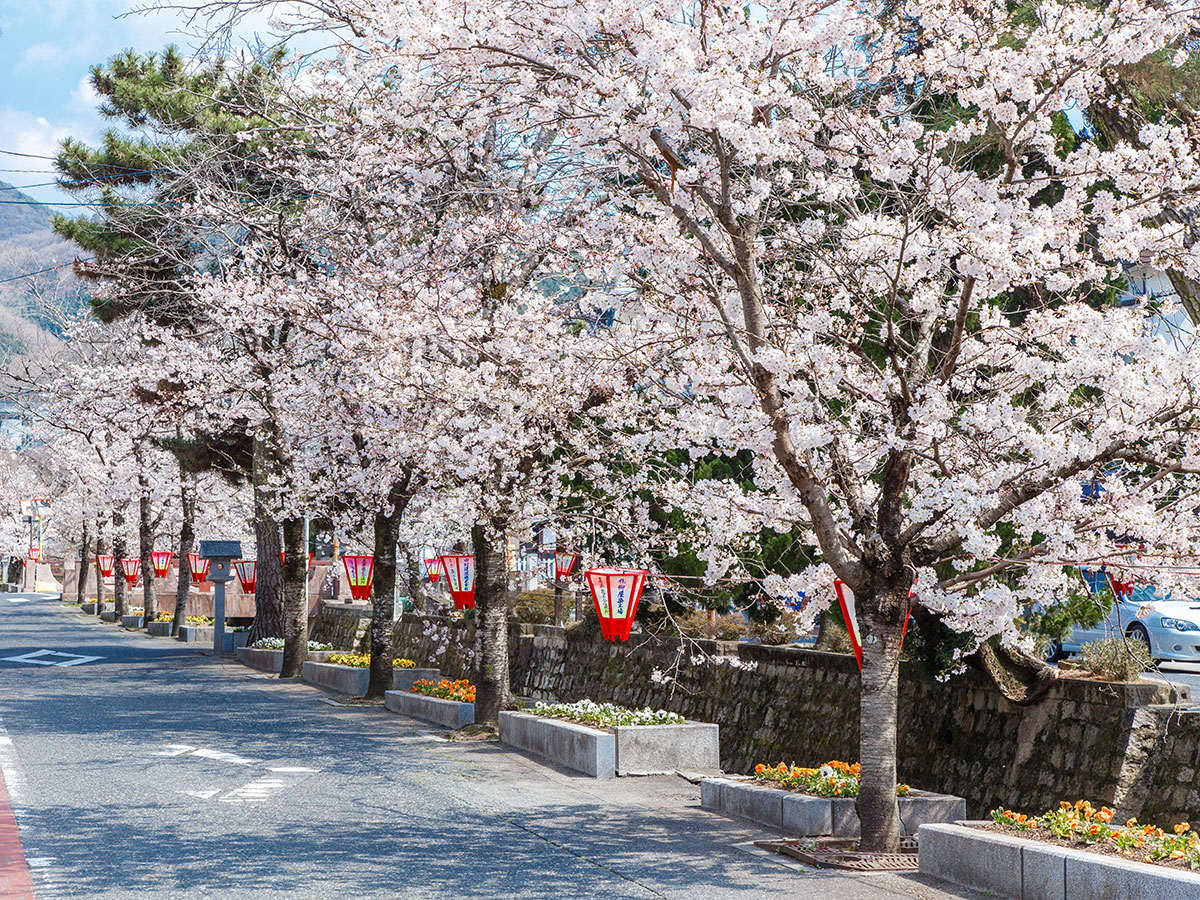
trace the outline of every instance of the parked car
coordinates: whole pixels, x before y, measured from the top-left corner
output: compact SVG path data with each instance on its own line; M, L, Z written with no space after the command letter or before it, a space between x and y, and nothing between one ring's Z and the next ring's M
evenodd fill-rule
M1077 626L1060 642L1053 642L1047 655L1053 660L1079 651L1083 644L1110 636L1124 635L1130 639L1145 642L1149 648L1149 656L1156 661L1162 660L1200 662L1200 600L1190 598L1176 599L1169 594L1164 597L1157 595L1154 585L1137 585L1126 591L1118 591L1117 600L1109 614L1096 625L1087 628ZM1085 580L1093 592L1103 584L1098 573L1085 573Z

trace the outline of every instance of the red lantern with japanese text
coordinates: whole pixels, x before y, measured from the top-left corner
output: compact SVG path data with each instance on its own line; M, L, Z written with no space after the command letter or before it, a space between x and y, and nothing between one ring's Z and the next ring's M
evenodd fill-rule
M568 580L572 574L579 559L579 554L568 550L556 550L554 554L555 578L557 582L564 582Z
M170 551L152 551L151 556L152 568L157 578L166 578L174 559L174 554Z
M440 579L442 572L440 560L436 557L425 559L425 565L428 579L432 583L438 583Z
M649 572L644 569L597 568L585 571L584 576L594 600L603 638L611 641L628 639L643 589Z
M130 589L134 588L140 573L141 565L141 558L122 558L121 563L122 571L125 579Z
M107 578L112 576L115 568L115 557L112 555L96 555L97 565L103 578Z
M442 568L446 575L448 585L453 601L454 607L458 609L473 609L475 605L475 562L473 554L444 554L439 558Z
M343 555L343 561L352 597L355 601L364 602L369 599L373 578L374 559L372 555Z
M242 560L234 562L234 567L242 589L243 593L248 594L254 594L256 591L256 560Z
M41 547L30 547L28 550L28 559L35 563L39 562L41 557Z
M201 559L198 553L193 552L188 554L188 563L192 581L197 584L201 584L205 582L209 573L210 563L210 559Z

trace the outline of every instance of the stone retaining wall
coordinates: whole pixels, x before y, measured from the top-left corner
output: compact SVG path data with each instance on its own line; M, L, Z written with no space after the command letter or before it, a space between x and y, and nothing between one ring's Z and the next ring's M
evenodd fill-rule
M1167 822L1200 818L1200 711L1178 714L1167 687L1151 683L1115 684L1063 679L1043 702L1026 708L1011 704L974 672L941 683L922 680L908 667L901 674L899 776L914 787L966 797L969 815L980 816L999 804L1034 813L1080 797L1119 807L1120 814ZM725 771L746 773L760 760L816 764L832 759L854 760L858 752L858 669L852 656L792 648L704 641L686 644L635 634L626 644L612 644L550 626L512 625L510 636L512 690L520 696L569 702L583 698L668 709L693 719L721 725L721 763ZM408 614L395 623L396 652L453 678L468 677L475 630L470 622Z
M310 621L308 640L330 644L336 650L346 652L364 652L369 651L371 614L370 608L355 604L348 604L321 602L317 613Z

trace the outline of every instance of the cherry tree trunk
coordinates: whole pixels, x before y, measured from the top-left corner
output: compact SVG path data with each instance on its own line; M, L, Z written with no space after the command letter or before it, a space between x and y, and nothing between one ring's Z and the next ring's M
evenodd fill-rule
M116 622L120 622L126 611L126 582L123 576L123 567L122 562L128 551L126 540L123 534L125 521L123 513L118 510L114 510L112 517L114 533L113 547L114 561L114 606Z
M372 592L372 616L370 642L370 678L367 697L382 697L384 692L391 689L393 664L392 635L394 616L394 595L397 571L396 547L401 513L393 506L392 512L382 510L376 513L374 520L374 570Z
M147 625L154 620L157 613L155 587L155 577L152 560L153 538L151 519L151 505L149 484L144 474L139 472L139 552L143 590L143 624Z
M492 521L491 538L483 525L475 525L472 532L476 570L475 611L476 629L473 672L476 687L475 720L476 724L494 724L498 722L498 715L510 699L508 656L508 580L506 566L506 522Z
M180 477L181 523L176 557L178 569L175 612L171 632L172 636L177 636L181 627L186 623L188 600L191 582L188 555L192 550L194 540L195 510L195 478L193 474L181 472Z
M90 571L91 551L91 537L89 524L85 520L81 541L81 554L79 570L77 581L77 592L76 601L81 604L85 601L86 591L86 582Z
M304 545L304 520L300 517L289 517L282 522L285 558L283 566L283 630L284 646L282 668L279 677L299 677L302 673L302 666L307 657L308 625L308 604L306 578L306 549Z
M104 610L104 606L105 600L103 575L98 563L95 571L96 587L96 613L98 617ZM103 532L98 521L97 521L97 537L95 546L97 556L106 555L107 544L103 537Z
M266 448L261 440L255 438L252 476L254 500L257 567L256 572L255 615L247 640L250 645L265 637L282 638L284 633L283 620L283 564L280 558L281 548L279 523L269 509L263 485L268 475Z
M887 623L883 615L869 610L874 604L863 604L865 608L858 611L863 642L860 702L860 745L861 783L856 806L861 825L860 849L866 852L893 853L898 851L901 829L897 799L897 730L900 642L901 626Z

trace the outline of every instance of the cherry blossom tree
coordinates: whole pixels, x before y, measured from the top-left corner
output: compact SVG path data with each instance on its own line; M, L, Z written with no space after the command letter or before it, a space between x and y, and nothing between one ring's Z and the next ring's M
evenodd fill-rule
M1196 23L1181 5L1041 3L1036 10L942 0L879 4L774 3L754 8L566 0L552 8L519 0L488 5L451 2L345 3L341 8L378 69L399 86L433 82L449 94L491 97L474 115L534 122L591 183L584 197L610 214L590 222L590 251L619 247L627 278L643 288L636 308L648 338L672 342L676 350L657 372L678 402L660 440L706 452L754 451L759 495L746 497L732 484L708 492L708 513L802 525L819 554L813 567L774 578L773 589L825 597L836 577L854 592L863 644L861 728L863 848L884 851L896 847L896 708L901 630L914 607L978 637L1015 637L1013 622L1022 602L1049 599L1068 587L1063 567L1029 564L1038 560L1103 560L1116 552L1110 534L1135 534L1159 551L1192 559L1196 546L1188 497L1195 488L1193 348L1160 341L1142 309L1111 308L1104 300L1122 262L1143 253L1192 278L1198 269L1189 228L1158 212L1189 209L1200 180L1193 128L1171 119L1144 124L1135 143L1061 145L1063 111L1104 96L1120 68L1180 47ZM1080 501L1080 480L1102 480L1108 492L1099 504ZM734 560L721 542L706 553L714 578Z

